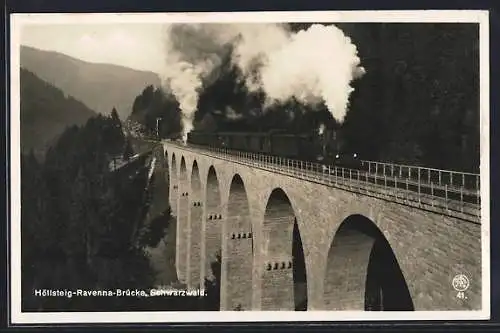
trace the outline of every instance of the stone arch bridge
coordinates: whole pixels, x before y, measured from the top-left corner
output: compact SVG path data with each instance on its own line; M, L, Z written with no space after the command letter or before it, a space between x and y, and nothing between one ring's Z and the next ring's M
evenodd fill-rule
M470 204L463 200L467 193L460 189L460 201L450 199L448 192L438 198L438 186L428 194L417 183L418 191L411 189L415 182L403 177L394 182L384 174L383 183L370 183L367 174L344 170L316 170L300 162L247 153L207 150L164 141L162 158L169 178L169 198L173 213L177 217L176 264L178 279L194 289L212 275L211 264L219 253L221 260L220 310L479 310L481 306L481 233L478 201ZM462 273L470 279L465 298L460 298L452 285L453 277Z

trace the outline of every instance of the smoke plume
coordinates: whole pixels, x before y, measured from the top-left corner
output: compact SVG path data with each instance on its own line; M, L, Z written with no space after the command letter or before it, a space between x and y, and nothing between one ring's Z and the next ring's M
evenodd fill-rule
M230 51L230 45L223 32L217 25L195 24L173 24L165 26L165 40L166 64L162 79L167 90L171 91L178 100L182 114L183 140L186 141L187 134L192 130L194 117L198 102L199 94L205 86L217 79L216 74L222 63L223 59Z
M332 115L337 121L342 122L346 113L349 97L353 89L350 84L352 80L361 77L364 73L356 48L340 29L332 25L327 26L318 24L311 25L307 30L302 30L296 33L290 31L287 24L174 24L166 27L166 69L163 76L166 87L177 97L183 116L183 138L191 130L200 92L216 80L226 57L230 56L232 64L238 67L247 88L250 92L263 91L267 98L265 107L294 98L304 104L325 104Z

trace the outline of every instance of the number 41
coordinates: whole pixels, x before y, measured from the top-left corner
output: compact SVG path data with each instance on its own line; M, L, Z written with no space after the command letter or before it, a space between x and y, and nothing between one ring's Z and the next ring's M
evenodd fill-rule
M460 299L466 299L465 294L464 292L458 292L456 297Z

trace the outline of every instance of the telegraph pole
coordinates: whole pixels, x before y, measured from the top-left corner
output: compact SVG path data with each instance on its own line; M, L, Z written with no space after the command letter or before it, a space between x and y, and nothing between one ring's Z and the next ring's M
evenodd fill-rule
M161 118L162 117L157 117L156 120L156 132L158 140L160 139L159 130L159 121Z

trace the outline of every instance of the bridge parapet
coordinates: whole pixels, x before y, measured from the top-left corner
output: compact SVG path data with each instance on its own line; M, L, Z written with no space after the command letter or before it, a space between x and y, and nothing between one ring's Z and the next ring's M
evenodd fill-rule
M442 187L446 186L450 189L454 189L456 191L460 191L461 188L467 191L480 191L480 175L474 173L462 172L417 166L363 160L362 162L364 169L368 171L371 174L376 174L382 176L397 177L401 179L407 178L422 184L429 186L432 184Z
M476 223L480 223L480 204L479 175L442 170L367 161L362 161L368 166L368 170L350 169L291 159L284 157L219 148L202 146L184 145L166 141L166 145L173 145L179 149L190 151L200 154L282 174L312 182L368 196L373 196L386 200L454 217ZM390 165L391 171L387 171Z

